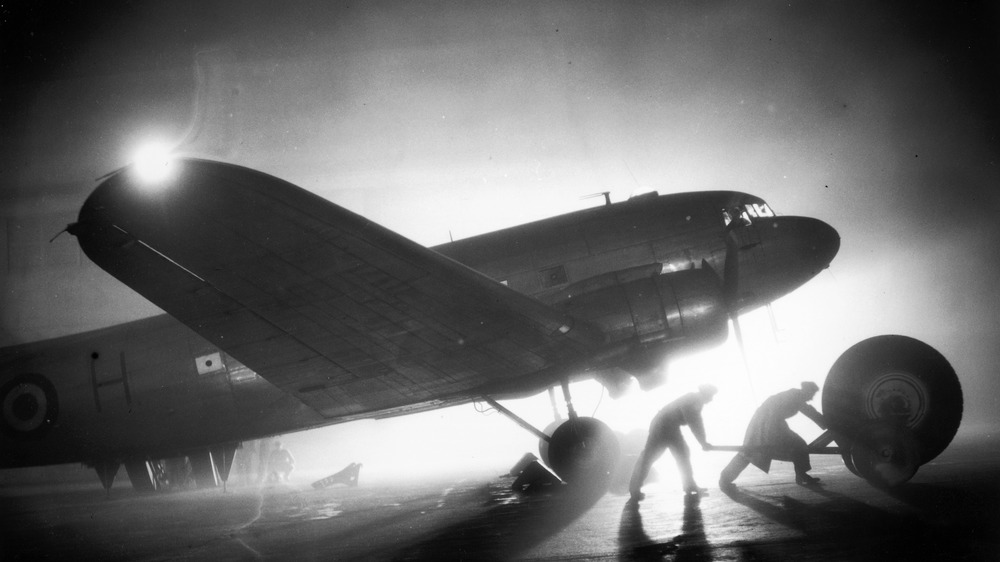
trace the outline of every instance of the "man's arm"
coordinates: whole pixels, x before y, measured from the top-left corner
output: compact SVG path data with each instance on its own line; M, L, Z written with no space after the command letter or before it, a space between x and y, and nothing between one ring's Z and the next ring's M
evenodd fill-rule
M814 422L822 429L827 429L827 424L823 415L812 406L808 404L804 404L799 411Z
M703 449L707 450L711 448L711 444L707 441L700 405L693 404L684 409L685 420L697 441L701 444Z

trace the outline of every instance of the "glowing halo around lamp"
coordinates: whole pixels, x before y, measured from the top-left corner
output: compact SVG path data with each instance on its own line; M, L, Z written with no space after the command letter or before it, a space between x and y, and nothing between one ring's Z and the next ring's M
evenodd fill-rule
M169 177L172 171L172 155L169 147L162 143L148 143L137 150L133 161L134 169L142 181L149 183L158 183Z

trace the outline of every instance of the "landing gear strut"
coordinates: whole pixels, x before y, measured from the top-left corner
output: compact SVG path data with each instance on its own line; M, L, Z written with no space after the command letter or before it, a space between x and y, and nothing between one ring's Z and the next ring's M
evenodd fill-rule
M536 428L489 397L484 397L486 402L527 430L539 437L539 451L541 459L567 484L606 488L617 465L620 449L617 439L609 427L595 418L578 416L572 405L567 381L563 381L562 385L569 415L569 419L558 425L550 435Z

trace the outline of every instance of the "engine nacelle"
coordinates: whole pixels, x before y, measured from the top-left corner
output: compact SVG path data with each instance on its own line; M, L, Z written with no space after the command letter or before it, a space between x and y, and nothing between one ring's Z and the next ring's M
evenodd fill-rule
M715 344L726 338L728 318L720 279L714 271L706 267L662 274L660 263L601 275L569 286L555 306L575 317L588 321L602 329L612 342L633 341L644 348L657 347L665 343Z

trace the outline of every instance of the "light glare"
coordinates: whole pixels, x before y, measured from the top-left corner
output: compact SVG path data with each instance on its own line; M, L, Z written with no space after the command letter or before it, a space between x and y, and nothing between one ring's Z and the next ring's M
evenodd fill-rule
M152 183L161 181L165 179L170 175L172 167L172 159L169 148L166 145L157 143L151 143L140 148L135 154L134 163L135 169L138 175L143 181Z

